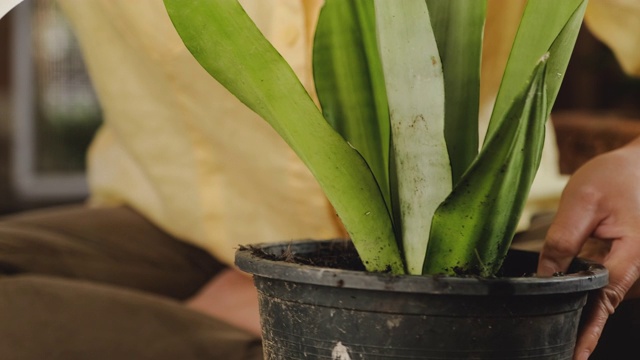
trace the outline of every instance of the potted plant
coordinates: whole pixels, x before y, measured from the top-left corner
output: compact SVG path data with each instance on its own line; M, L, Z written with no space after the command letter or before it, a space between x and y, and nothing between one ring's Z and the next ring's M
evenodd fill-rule
M587 0L528 0L501 84L487 135L478 154L478 112L480 57L487 0L326 0L318 22L314 48L314 78L322 110L318 109L289 66L263 36L236 0L183 1L163 0L175 27L198 62L236 97L271 124L314 174L349 232L349 241L305 241L247 247L238 251L237 266L253 274L259 290L266 358L273 359L325 358L338 359L381 359L400 358L571 359L579 317L588 292L606 285L606 269L577 259L570 275L544 279L520 276L535 271L536 254L509 251L510 243L540 161L545 124L558 91L586 8ZM337 260L333 265L321 254Z

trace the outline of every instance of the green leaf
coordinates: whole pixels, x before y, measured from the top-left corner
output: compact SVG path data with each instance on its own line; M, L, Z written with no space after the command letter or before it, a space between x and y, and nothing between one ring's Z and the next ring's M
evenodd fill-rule
M481 59L483 35L487 5L486 0L427 0L431 22L442 62L445 85L445 135L448 151L451 161L451 168L453 184L457 183L460 178L478 154L479 141L478 136L479 101Z
M291 147L311 170L344 223L368 271L388 271L399 273L405 271L395 239L391 220L378 186L366 163L326 121L288 64L266 39L245 12L236 0L202 0L198 1L164 0L165 6L173 23L186 46L203 67L207 71L241 101L267 121Z
M433 219L430 241L423 273L434 274L441 273L454 275L459 272L477 273L483 276L494 275L501 265L510 242L504 240L512 237L540 162L543 144L548 101L546 95L546 61L539 64L529 85L519 93L500 126L487 141L477 159L450 195L438 209Z
M436 42L431 27L428 10L424 0L375 0L375 7L379 46L389 105L393 148L398 176L398 189L401 219L402 244L408 271L412 274L421 274L433 214L440 203L450 191L452 186L449 159L444 138L444 80Z
M375 18L373 0L326 0L319 17L315 35L313 53L313 66L315 86L324 116L335 129L356 149L361 153L373 172L384 196L389 210L391 212L389 181L389 152L390 130L386 93L375 33Z
M549 113L556 98L572 53L584 15L588 0L564 0L560 1L546 0L529 0L526 7L511 51L492 114L487 135L487 139L500 125L520 88L543 55L549 53L547 80Z
M580 28L587 2L571 0L567 1L529 0L520 25L501 85L484 146L478 158L450 196L436 212L424 272L429 273L447 272L452 274L455 270L472 271L479 268L482 275L493 275L498 270L509 246L530 189L530 185L537 170L544 137L544 125L553 105ZM542 81L536 77L544 76L545 96L537 96L532 106L519 90L528 80L526 74L536 73L532 86ZM525 131L527 135L524 144L511 142L508 134L514 131L512 127L527 119L526 130L517 130L519 141L523 141L521 132ZM505 161L504 150L495 150L500 142L510 143L523 151L510 154ZM534 110L526 110L518 117L519 107L525 105ZM545 71L541 72L540 58L545 58ZM532 125L533 118L538 118L536 126ZM536 103L544 100L544 106Z

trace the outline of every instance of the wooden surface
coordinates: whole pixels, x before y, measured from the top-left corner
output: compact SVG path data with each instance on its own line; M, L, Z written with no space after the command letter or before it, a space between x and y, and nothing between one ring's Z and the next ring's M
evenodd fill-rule
M565 111L552 114L552 121L556 130L556 136L559 152L560 171L564 174L571 174L586 161L595 156L622 146L640 135L640 118L636 119L613 114L600 114L593 112Z

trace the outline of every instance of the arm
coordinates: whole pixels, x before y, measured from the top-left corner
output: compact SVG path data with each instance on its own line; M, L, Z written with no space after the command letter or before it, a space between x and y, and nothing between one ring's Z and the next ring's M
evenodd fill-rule
M589 239L594 238L606 243L605 251L592 254L592 258L606 266L610 274L609 284L598 296L576 346L576 359L586 359L595 347L608 317L625 297L640 297L640 292L634 285L640 276L640 137L622 148L599 156L586 163L572 176L562 195L556 217L548 232L540 258L538 274L542 276L550 276L554 273L565 271L574 256L585 250Z
M260 320L259 316L257 291L250 276L241 272L235 268L227 268L213 278L206 284L202 288L196 295L186 301L185 304L188 308L202 312L215 318L226 322L259 337L261 336Z

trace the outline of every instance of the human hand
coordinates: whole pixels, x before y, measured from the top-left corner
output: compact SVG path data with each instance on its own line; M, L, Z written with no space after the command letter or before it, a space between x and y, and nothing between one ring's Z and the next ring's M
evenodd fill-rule
M592 307L580 332L573 359L580 360L587 359L594 350L608 317L625 297L640 297L639 286L634 286L640 276L640 138L619 149L596 157L584 165L574 173L563 192L555 219L548 231L540 257L538 272L538 276L550 276L558 272L565 272L575 256L589 258L604 265L609 271L609 284L596 295ZM598 249L605 251L590 251L594 248L586 245L595 243L605 244Z
M233 268L229 268L224 270L212 279L194 296L185 302L186 306L190 308L204 313L215 318L226 322L238 328L246 331L258 337L261 337L260 319L259 316L257 291L254 285L251 277Z

